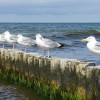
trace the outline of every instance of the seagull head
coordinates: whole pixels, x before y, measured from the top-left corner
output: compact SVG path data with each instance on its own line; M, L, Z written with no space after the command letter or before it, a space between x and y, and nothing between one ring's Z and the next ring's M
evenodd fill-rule
M10 36L10 35L9 31L7 31L2 34L5 35Z
M82 38L81 42L95 42L96 41L95 37L91 36L87 37L89 38L83 39Z
M24 37L20 34L19 34L15 37L17 38L21 38Z
M43 39L43 37L39 34L37 34L36 37L36 39Z

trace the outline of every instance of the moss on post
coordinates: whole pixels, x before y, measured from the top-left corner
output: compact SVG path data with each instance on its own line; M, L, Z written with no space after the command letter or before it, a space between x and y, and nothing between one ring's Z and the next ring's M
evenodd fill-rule
M91 100L94 99L100 98L99 93L100 93L99 88L100 90L100 76L99 78L100 73L99 69L90 69L86 66L91 66L89 65L90 63L89 62L85 62L74 60L67 59L53 58L48 58L42 57L38 55L34 54L25 54L27 53L12 50L0 49L0 75L3 79L8 80L12 83L21 85L31 89L36 92L46 100L84 100L87 98ZM91 89L93 91L89 92ZM87 92L88 90L88 95Z

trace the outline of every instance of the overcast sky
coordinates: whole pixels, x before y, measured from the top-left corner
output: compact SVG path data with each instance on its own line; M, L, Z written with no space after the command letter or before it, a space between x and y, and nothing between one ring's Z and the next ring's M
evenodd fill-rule
M100 0L0 0L0 22L100 22Z

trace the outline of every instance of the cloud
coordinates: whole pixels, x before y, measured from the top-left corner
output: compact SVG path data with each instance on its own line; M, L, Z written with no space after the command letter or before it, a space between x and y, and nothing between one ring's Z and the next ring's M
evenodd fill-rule
M46 3L55 3L56 2L57 3L57 2L63 2L63 1L66 1L66 0L0 0L0 5L12 5L12 4L46 4ZM68 0L67 0L68 1Z
M62 20L69 21L65 19L68 18L70 21L71 17L73 22L73 20L78 20L78 18L82 20L82 16L83 16L85 21L87 15L87 18L89 18L89 16L93 16L97 15L96 16L100 17L100 14L97 12L100 12L100 8L99 3L100 5L100 0L0 0L0 14L3 16L8 15L8 18L12 17L12 19L10 19L10 21L14 19L15 18L19 20L21 19L23 20L27 20L25 19L29 20L29 19L33 21L35 20L31 19L32 18L36 19L36 22L38 17L39 19L37 20L43 19L43 21L51 20L54 21L54 20L58 20L58 21ZM7 17L1 17L5 19ZM92 17L94 18L96 17ZM45 17L45 20L44 19Z
M94 3L94 1L89 2L91 1L90 0L86 2L85 0L84 1L74 0L76 1L69 0L65 0L67 1L63 0L62 1L60 0L41 0L42 3L39 2L41 1L36 0L20 0L22 2L22 3L17 2L20 1L18 0L11 0L8 2L14 1L11 3L15 3L12 5L10 2L10 6L8 3L8 5L4 5L0 6L0 13L3 14L9 14L24 15L61 15L76 14L82 14L82 13L86 14L90 14L99 12L100 8L99 4L98 3ZM7 1L6 4L8 1L9 0L5 0L2 2ZM24 1L24 4L23 2Z

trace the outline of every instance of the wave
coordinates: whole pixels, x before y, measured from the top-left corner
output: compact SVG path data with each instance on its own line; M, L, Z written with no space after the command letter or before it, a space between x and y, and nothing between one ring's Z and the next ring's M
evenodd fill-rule
M92 29L94 30L86 30L74 31L70 33L73 34L88 34L92 33L96 34L100 34L100 30L96 29Z
M27 32L29 33L25 32L21 32L18 34L21 34L27 37L30 37L35 39L35 35L38 34L40 34L44 36L42 37L49 38L54 38L55 40L55 38L59 39L62 38L64 40L68 38L69 39L71 37L75 38L75 37L79 38L78 37L86 35L100 35L100 30L96 29L91 29L93 30L71 30L67 31L69 30L64 31L66 30L60 31L58 30L57 32L57 30L53 32L47 31L49 32L42 32L42 29L41 32Z
M67 36L70 37L71 36L84 35L84 34L87 35L85 34L90 35L88 34L93 35L100 35L100 30L96 29L92 29L94 30L87 30L75 31L63 32L60 34L54 34L51 36L59 38L61 37L65 37Z

